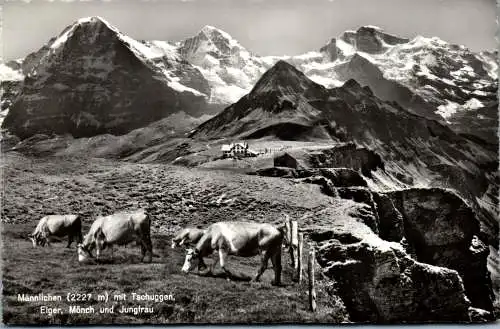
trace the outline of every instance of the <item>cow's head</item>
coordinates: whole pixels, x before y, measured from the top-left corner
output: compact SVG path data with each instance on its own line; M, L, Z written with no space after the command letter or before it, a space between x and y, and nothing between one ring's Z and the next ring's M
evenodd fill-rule
M78 259L79 262L83 262L89 259L89 258L93 258L93 256L91 252L86 246L81 243L79 243L77 247Z
M34 248L38 245L38 242L34 234L30 234L29 236L28 234L28 239L31 241Z
M172 239L171 248L174 249L177 247L177 242Z
M41 237L39 234L30 234L28 237L28 238L32 243L33 247L35 248L38 246L45 246L46 242L46 238Z
M182 268L182 271L185 273L189 273L187 272L191 271L195 264L195 260L197 260L199 255L199 254L198 250L191 248L189 249L187 249L187 251L184 264Z

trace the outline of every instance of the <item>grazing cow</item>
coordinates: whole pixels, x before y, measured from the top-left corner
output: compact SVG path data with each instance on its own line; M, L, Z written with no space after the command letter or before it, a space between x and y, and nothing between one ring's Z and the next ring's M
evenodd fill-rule
M99 259L101 251L110 246L113 255L113 245L125 245L131 242L135 241L141 246L142 258L142 262L148 253L147 262L151 262L152 258L152 244L150 234L150 220L149 216L143 209L129 212L120 212L107 216L99 217L94 221L89 230L82 243L78 245L78 260L81 262L86 260L90 257L93 257L91 252L95 247L97 259Z
M176 234L176 236L172 239L172 243L171 246L173 250L176 246L180 246L187 245L185 246L195 245L204 234L205 234L206 230L201 229L197 228L184 228Z
M267 268L268 260L271 259L273 266L275 277L273 284L279 285L281 278L281 248L284 235L283 228L278 228L270 224L249 222L218 222L209 226L205 233L200 239L193 249L188 249L182 271L188 273L194 266L195 260L198 260L198 271L207 268L202 258L209 255L214 251L218 251L219 255L219 260L221 268L229 275L231 274L226 265L226 259L228 255L234 255L244 257L251 257L264 253L259 270L253 280L258 281Z
M82 242L82 225L80 217L78 215L68 214L66 215L49 215L41 218L34 231L29 235L29 239L33 242L33 248L39 245L43 246L47 245L50 246L50 237L61 237L68 236L68 242L67 247L68 249L75 238L78 244Z

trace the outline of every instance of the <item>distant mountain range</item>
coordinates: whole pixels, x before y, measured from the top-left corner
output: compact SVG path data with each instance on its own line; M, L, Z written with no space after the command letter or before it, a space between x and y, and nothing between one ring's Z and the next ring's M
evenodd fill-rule
M498 84L496 53L474 53L462 46L449 44L435 37L427 38L419 36L411 40L391 35L374 26L364 26L355 31L347 31L337 38L331 40L317 51L295 56L259 56L247 50L227 33L212 26L205 26L194 37L175 43L163 41L137 41L120 32L101 17L89 17L75 22L37 51L20 60L2 64L0 70L2 81L2 115L7 117L3 126L18 135L26 137L38 132L53 133L70 133L76 136L89 136L105 132L121 134L181 111L192 117L215 114L250 92L259 79L278 61L287 61L313 81L328 88L341 86L351 78L369 88L379 99L396 102L412 113L447 124L457 132L473 136L492 144L497 144L496 130L498 126L498 98L496 92Z

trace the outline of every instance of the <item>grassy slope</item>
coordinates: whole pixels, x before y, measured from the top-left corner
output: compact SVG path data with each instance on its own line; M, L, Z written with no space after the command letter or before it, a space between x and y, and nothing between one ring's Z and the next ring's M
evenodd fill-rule
M182 226L210 223L219 220L251 220L271 222L281 220L280 212L285 211L295 218L330 206L330 199L321 194L317 186L297 184L279 179L242 175L226 171L201 170L159 165L142 165L101 160L48 158L44 159L30 159L11 153L2 158L4 195L2 211L4 322L10 324L47 323L55 324L64 323L120 323L124 324L186 322L341 322L346 318L342 303L334 296L327 295L328 283L320 281L318 295L319 312L313 314L307 311L307 287L293 283L291 272L287 264L283 275L284 286L276 288L270 285L273 272L268 269L260 283L241 281L228 281L219 275L220 269L215 270L216 277L202 277L195 274L184 275L179 271L183 261L183 253L180 249L172 250L168 246L172 232ZM34 227L41 216L52 213L78 212L84 215L84 234L94 215L136 206L147 206L154 215L152 235L156 256L151 264L138 263L139 249L133 244L115 250L115 261L107 264L78 264L75 249L67 250L61 242L50 248L33 249L25 237ZM152 294L173 293L176 301L156 304L149 302L120 302L124 305L154 306L154 315L68 315L48 316L39 314L40 303L17 302L17 293L37 294L41 292L65 294L69 291L91 293L147 292ZM244 276L254 274L259 262L258 257L248 259L231 257L230 267ZM284 256L284 265L289 257Z

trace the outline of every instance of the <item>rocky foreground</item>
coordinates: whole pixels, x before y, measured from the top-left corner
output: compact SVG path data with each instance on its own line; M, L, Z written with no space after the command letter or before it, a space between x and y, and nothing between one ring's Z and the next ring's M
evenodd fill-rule
M407 188L389 192L376 192L369 189L367 181L356 171L347 168L299 169L276 167L257 171L257 175L280 177L302 183L319 184L323 193L343 203L348 200L354 203L356 207L333 207L313 212L302 217L300 221L301 228L318 246L318 262L323 268L323 273L334 281L353 321L360 322L410 322L431 321L460 322L493 320L494 297L490 274L487 269L488 247L480 238L480 223L471 207L452 190L437 188Z

